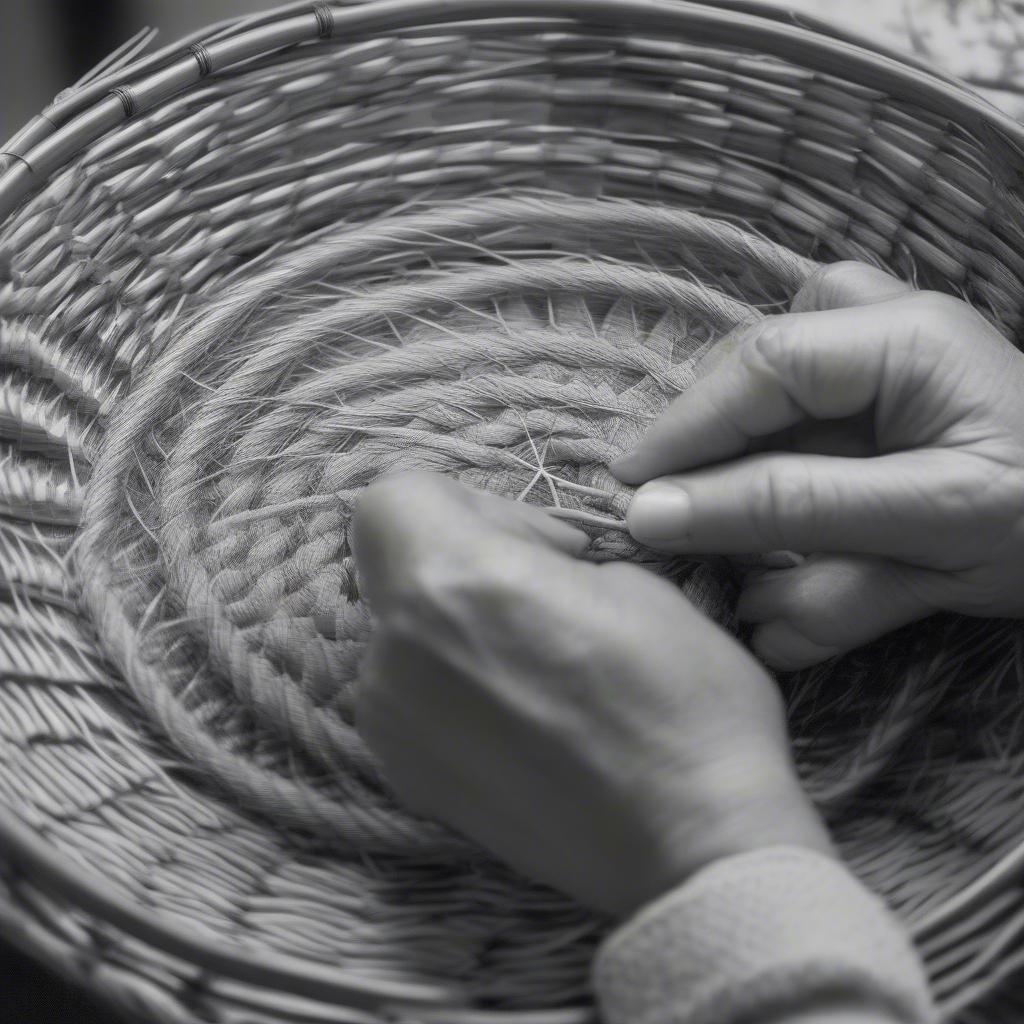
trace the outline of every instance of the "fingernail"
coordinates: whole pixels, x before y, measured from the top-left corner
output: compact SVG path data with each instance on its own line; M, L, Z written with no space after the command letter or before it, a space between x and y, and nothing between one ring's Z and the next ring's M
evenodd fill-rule
M627 515L627 524L634 537L641 542L657 542L671 540L683 540L688 532L691 509L690 498L686 491L677 486L659 481L654 481L641 487L634 496Z

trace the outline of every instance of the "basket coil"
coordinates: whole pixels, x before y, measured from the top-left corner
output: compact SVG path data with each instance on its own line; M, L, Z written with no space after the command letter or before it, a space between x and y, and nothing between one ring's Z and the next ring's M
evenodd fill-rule
M780 309L825 262L858 258L969 301L1015 342L1024 339L1024 129L938 72L759 5L651 0L376 0L370 3L297 5L215 28L147 56L143 34L8 142L0 164L0 921L21 946L131 1014L159 1021L424 1021L559 1024L589 1020L588 962L609 923L515 874L440 825L413 817L392 800L352 723L351 690L372 625L348 546L348 520L361 488L384 473L425 467L522 501L559 505L591 533L590 558L639 560L671 578L710 615L731 626L734 581L725 560L658 559L620 529L630 493L605 468L693 378L695 360L727 332ZM902 915L919 945L945 1018L966 1024L1023 1014L1017 971L1024 969L1024 743L1020 722L1024 656L1019 625L942 616L783 683L801 772L852 868Z

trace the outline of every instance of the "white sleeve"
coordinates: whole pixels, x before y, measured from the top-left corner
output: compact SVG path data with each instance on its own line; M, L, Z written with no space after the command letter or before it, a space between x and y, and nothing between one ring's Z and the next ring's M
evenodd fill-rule
M899 922L837 859L799 847L775 847L722 859L703 869L678 888L645 907L606 940L595 959L593 981L602 1016L611 1024L772 1024L806 1019L807 1010L824 1003L854 1008L855 1014L887 1024L932 1024L936 1017L921 962Z

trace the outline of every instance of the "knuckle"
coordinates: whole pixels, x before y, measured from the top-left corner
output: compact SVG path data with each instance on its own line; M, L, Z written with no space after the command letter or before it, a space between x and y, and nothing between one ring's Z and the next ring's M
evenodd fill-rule
M812 533L819 515L816 485L812 474L801 461L788 459L780 463L766 465L756 479L751 507L756 535L766 550L789 548L787 523L800 522L803 534Z
M1010 471L1005 466L993 464L978 471L952 472L944 476L934 495L935 506L942 517L965 528L975 530L984 525L991 536L996 537L1001 526L1014 523L1019 520L1021 504L1020 496L1024 487L1024 472Z
M791 316L783 314L766 318L752 331L744 353L747 369L752 375L771 379L787 393L794 386L799 390L806 389L810 375L814 374L817 361L813 345Z
M851 282L856 280L863 274L864 265L856 261L842 261L822 266L815 270L800 290L794 306L799 309L828 309L839 305Z
M530 594L536 589L537 579L535 569L531 561L525 558L513 557L504 553L496 553L478 560L477 566L479 570L478 585L484 594L499 599L517 600Z
M799 356L790 333L787 329L787 319L781 315L766 318L751 328L745 340L740 356L745 369L752 378L772 378L783 381L789 380L798 369Z
M749 334L745 354L748 359L774 366L788 357L789 349L783 321L778 317L768 317L753 327Z
M977 517L979 496L974 483L956 479L950 479L942 483L934 497L936 507L942 518L949 522L956 523L961 522L968 523Z
M904 308L909 317L915 343L922 346L939 346L945 348L952 342L963 339L964 335L963 326L979 316L963 301L947 294L934 291L913 292L904 299Z
M947 293L934 290L920 290L909 294L904 301L909 305L923 312L924 315L932 315L939 317L954 315L961 315L971 312L971 307L961 299Z
M478 554L464 560L424 558L409 567L400 591L393 602L408 615L417 613L430 616L459 608L493 608L522 599L534 587L534 580L528 566L521 560L499 554Z
M976 521L980 513L984 512L992 495L992 487L996 485L991 481L987 483L978 479L972 474L955 474L944 477L936 488L932 496L934 507L941 517L949 523Z

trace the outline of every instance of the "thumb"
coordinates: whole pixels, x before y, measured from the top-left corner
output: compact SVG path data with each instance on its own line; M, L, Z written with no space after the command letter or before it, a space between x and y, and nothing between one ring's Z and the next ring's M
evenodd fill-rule
M946 492L959 467L951 465L947 453L922 450L872 458L846 458L786 453L759 454L683 474L663 477L642 486L634 497L627 515L627 526L637 541L651 548L676 553L746 554L782 550L806 553L826 551L873 554L927 563L950 528L931 501Z
M913 292L913 287L888 273L867 264L855 261L843 261L824 265L811 275L794 297L790 306L790 313L816 312L871 305L897 298ZM742 345L750 329L740 325L715 342L695 368L697 379L707 377Z

